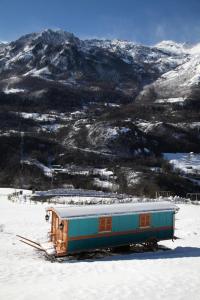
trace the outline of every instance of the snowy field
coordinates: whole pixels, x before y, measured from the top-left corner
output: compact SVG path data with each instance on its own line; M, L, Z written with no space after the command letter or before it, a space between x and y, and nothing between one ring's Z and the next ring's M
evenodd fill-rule
M142 253L126 255L118 255L96 260L80 261L60 263L56 262L52 263L44 259L43 254L17 240L16 233L40 241L46 241L49 224L44 219L46 204L26 204L9 202L6 195L8 190L0 189L0 300L35 300L46 299L50 300L83 299L87 300L102 299L134 299L138 300L157 299L181 300L185 299L200 300L200 206L181 204L176 223L176 235L181 238L175 242L169 241L160 243L174 250L148 253Z

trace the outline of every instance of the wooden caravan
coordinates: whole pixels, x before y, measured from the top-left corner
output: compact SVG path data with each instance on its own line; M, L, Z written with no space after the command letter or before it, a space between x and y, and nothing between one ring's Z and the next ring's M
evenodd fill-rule
M56 256L63 256L74 253L103 248L109 248L126 245L141 243L151 240L157 241L174 239L175 213L178 209L175 205L169 202L149 202L147 203L137 203L105 205L97 205L65 207L51 207L47 209L47 220L50 216L51 223L50 236L50 242L54 247Z

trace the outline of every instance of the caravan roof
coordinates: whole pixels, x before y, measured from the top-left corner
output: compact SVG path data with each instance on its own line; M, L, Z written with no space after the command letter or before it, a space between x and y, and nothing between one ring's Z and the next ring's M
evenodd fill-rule
M119 215L135 213L141 213L159 211L175 211L178 209L176 205L172 203L166 201L164 202L156 202L134 203L119 204L99 205L93 205L79 206L51 207L47 209L55 211L58 216L62 219L81 218L99 216L104 216Z

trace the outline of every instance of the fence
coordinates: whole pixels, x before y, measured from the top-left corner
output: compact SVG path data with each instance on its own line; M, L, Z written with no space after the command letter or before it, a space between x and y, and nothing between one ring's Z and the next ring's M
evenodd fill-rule
M156 191L156 198L162 197L167 198L167 197L174 196L174 194L170 191Z
M186 194L186 198L187 198L194 201L200 201L200 193L188 193Z

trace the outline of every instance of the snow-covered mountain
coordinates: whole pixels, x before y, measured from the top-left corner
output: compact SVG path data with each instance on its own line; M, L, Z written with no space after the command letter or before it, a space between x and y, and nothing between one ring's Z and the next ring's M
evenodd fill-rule
M76 177L75 171L69 173L63 171L69 168L74 170L87 168L111 168L113 175L111 179L113 186L117 186L124 192L136 193L135 185L130 186L130 179L139 173L137 191L140 195L143 190L151 194L160 188L164 190L179 188L188 192L194 191L194 187L182 181L174 183L174 178L169 176L169 181L163 181L154 170L168 170L161 158L161 152L198 152L200 148L200 118L199 114L200 94L200 46L176 43L172 41L164 41L154 46L147 46L120 40L82 40L67 32L49 29L38 33L32 33L24 36L13 42L0 44L0 155L0 184L20 186L20 164L23 160L25 173L26 186L50 186L49 177L42 173L41 165L48 169L51 162L62 167L54 179L55 186L68 183L80 188L93 188L96 183L105 179L89 172L88 178ZM23 140L20 132L24 132Z
M29 93L41 90L41 84L47 88L49 84L53 85L55 83L63 87L82 87L90 90L94 89L102 91L109 83L114 91L119 91L128 96L133 100L141 91L146 86L158 80L158 85L162 86L162 82L170 85L170 89L174 78L176 91L177 85L186 84L184 70L186 70L187 76L187 80L189 84L198 81L198 74L199 44L193 47L186 44L179 44L172 41L164 41L152 47L136 44L132 42L117 40L99 40L95 39L87 40L81 40L70 33L60 30L51 30L49 29L39 33L34 33L23 36L17 40L6 44L0 44L0 87L3 91L10 92L25 92ZM187 68L191 68L191 72L187 72ZM180 80L177 81L176 74ZM33 80L34 84L30 84Z
M159 47L159 45L153 46L155 47L150 47L126 41L118 40L104 40L106 41L98 40L90 40L86 42L91 45L99 47L110 51L116 54L120 57L126 62L131 64L136 62L144 66L144 64L151 65L152 70L156 71L160 74L166 72L170 69L172 69L185 61L186 56L187 58L187 53L185 52L166 51L166 48ZM178 43L177 46L178 48Z
M153 89L156 95L154 100L158 103L171 103L180 102L184 103L190 99L195 100L199 100L200 84L200 44L194 45L181 44L177 44L171 41L166 41L156 45L156 47L161 49L170 53L176 53L177 55L186 56L186 58L177 67L162 74L156 81L149 85L145 86L141 92L138 97L139 101L144 100L148 100Z
M184 43L177 43L173 41L163 41L155 45L155 47L162 50L171 53L169 54L174 53L178 55L184 54L188 54L189 53L188 49L190 49L190 46L188 44Z

